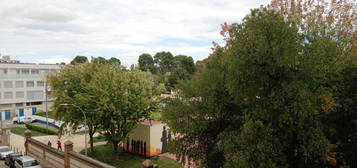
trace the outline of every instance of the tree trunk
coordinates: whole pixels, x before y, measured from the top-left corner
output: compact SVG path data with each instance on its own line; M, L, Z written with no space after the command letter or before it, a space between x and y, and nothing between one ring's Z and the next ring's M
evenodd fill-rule
M88 133L89 135L90 150L93 154L94 150L93 141L93 137L96 131L96 129L88 126L90 128L91 128L93 129L89 129Z
M118 153L118 141L112 141L113 147L113 153L116 154Z
M92 153L94 152L93 139L94 132L93 134L89 134L90 142L90 149Z

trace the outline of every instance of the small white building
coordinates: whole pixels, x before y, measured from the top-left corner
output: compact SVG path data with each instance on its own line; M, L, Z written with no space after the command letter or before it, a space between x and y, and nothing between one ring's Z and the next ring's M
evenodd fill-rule
M152 157L158 155L162 153L168 152L168 145L169 137L170 137L168 129L165 124L159 121L147 120L143 120L145 121L140 122L136 128L130 133L129 138L124 144L123 142L123 147L125 151L145 157Z

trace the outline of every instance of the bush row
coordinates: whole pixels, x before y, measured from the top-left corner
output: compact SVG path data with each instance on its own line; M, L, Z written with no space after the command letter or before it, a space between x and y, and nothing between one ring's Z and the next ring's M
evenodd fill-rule
M27 123L25 124L28 129L31 130L37 131L40 132L47 134L47 130L48 130L48 134L53 135L59 134L58 133L58 131L50 129L47 129L36 125L29 123Z

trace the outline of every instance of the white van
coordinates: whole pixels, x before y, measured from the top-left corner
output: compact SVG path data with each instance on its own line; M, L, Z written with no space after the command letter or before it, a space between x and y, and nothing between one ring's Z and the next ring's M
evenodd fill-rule
M14 124L18 124L29 123L34 122L35 118L31 116L23 116L21 117L14 117L12 121Z

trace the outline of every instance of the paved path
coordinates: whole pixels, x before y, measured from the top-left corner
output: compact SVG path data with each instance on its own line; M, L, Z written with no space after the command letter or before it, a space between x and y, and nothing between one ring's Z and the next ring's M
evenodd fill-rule
M61 140L62 145L62 149L64 149L63 143L68 140L72 141L74 146L73 149L75 152L79 152L85 148L85 135L81 135L78 134L74 135L69 135L61 137L60 142ZM10 145L15 151L24 152L25 150L24 146L25 138L22 136L17 135L12 133L10 137ZM48 141L51 141L52 145L52 147L57 148L57 144L56 143L59 137L52 135L48 136L38 136L32 137L35 139L47 145ZM88 146L89 148L89 143Z

